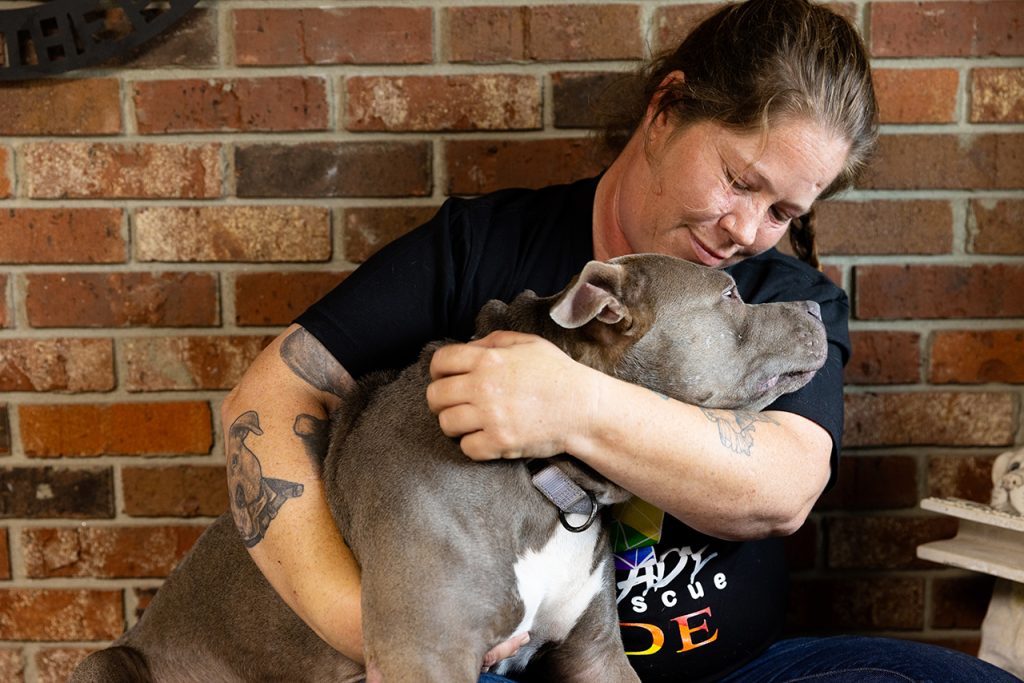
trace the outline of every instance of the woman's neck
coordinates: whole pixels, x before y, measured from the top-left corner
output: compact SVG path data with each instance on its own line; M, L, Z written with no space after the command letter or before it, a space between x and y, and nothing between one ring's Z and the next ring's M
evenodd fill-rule
M633 249L620 228L618 206L624 156L632 151L632 139L599 180L596 190L592 216L593 228L592 238L594 258L600 261L605 261L615 257L633 253Z

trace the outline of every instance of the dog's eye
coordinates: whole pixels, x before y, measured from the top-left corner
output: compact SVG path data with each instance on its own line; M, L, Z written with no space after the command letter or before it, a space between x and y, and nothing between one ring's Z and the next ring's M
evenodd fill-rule
M740 301L741 299L735 286L731 286L722 292L722 297L725 299Z
M1007 468L1007 472L1015 471L1021 467L1021 463L1019 462L1014 462Z

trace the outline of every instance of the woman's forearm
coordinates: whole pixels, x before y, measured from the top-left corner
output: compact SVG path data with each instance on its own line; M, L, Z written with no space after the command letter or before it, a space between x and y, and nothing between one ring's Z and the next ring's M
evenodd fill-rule
M588 427L572 439L569 451L611 480L706 534L736 540L788 534L800 527L828 479L832 440L823 428L806 419L790 413L707 410L667 398L643 388L597 373L591 377L593 393L587 407L589 419L576 422Z

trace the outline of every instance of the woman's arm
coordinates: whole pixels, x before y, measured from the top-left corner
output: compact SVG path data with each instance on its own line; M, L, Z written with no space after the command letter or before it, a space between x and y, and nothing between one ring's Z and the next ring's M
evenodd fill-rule
M707 410L672 400L578 364L548 342L532 336L501 331L475 343L444 347L434 355L428 400L446 434L460 437L464 453L477 460L506 457L544 457L568 451L613 481L702 532L722 538L739 540L791 533L800 527L828 480L832 440L825 430L808 419L790 413Z
M319 468L326 451L327 419L354 387L354 381L336 360L305 329L293 324L265 349L226 398L221 411L226 444L230 502L234 519L254 561L281 597L322 639L352 659L362 662L362 643L359 571L332 518L324 496Z
M320 477L320 466L327 451L328 417L351 395L356 383L334 357L307 331L293 324L264 350L223 402L221 413L226 441L229 493L233 517L254 561L280 596L325 642L355 661L363 662L360 577L358 565L342 538L329 510ZM494 646L484 657L484 667L514 655L530 638L524 632Z

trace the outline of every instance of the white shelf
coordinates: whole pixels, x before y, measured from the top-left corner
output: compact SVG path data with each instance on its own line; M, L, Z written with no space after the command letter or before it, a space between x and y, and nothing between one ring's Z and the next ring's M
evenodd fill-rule
M927 560L996 576L1024 584L1024 517L994 510L986 505L955 498L944 499L928 498L921 501L921 508L961 519L957 535L951 539L936 541L920 545L917 549L917 556Z

